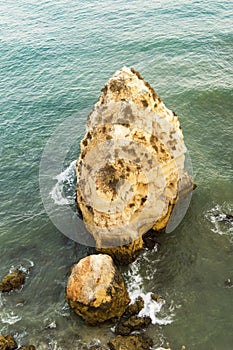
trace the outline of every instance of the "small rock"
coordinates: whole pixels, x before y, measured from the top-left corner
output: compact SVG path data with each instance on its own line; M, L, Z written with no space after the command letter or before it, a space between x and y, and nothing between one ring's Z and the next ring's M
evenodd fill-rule
M74 265L67 283L66 292L66 298L71 308L80 316L89 323L94 325L113 318L119 319L121 317L130 301L124 282L111 257L103 254L92 255L80 260L78 264Z
M18 269L16 269L16 270L8 274L4 277L0 283L0 291L3 292L9 292L12 290L18 289L24 284L25 280L25 276L26 276L24 272Z
M163 302L163 298L155 293L152 293L151 296L152 300L156 301L158 303Z
M144 307L144 301L142 297L140 296L138 297L137 297L133 303L127 306L126 311L125 310L124 316L130 316L137 315Z
M233 283L229 277L224 283L226 287L232 287L233 285Z
M124 321L120 321L120 322L117 326L115 332L120 335L128 335L132 332L135 331L140 330L147 327L151 324L151 319L149 316L139 317L135 316L131 316L131 317Z
M153 346L153 342L152 339L144 335L140 334L136 334L128 336L123 336L119 335L112 339L111 340L108 344L111 350L148 350Z
M17 348L17 344L14 339L10 334L5 335L7 336L0 335L0 350L13 350Z
M229 222L233 222L233 215L231 214L225 214L227 222L228 221Z

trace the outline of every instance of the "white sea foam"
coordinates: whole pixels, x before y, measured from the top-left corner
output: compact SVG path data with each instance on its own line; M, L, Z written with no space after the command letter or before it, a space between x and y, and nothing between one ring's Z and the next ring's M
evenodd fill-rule
M54 177L55 180L57 180L56 184L55 184L50 193L51 198L53 199L55 204L60 205L68 205L73 203L74 199L74 198L70 196L66 197L64 193L64 187L65 185L71 188L73 184L73 182L75 175L76 159L69 164L69 165L64 171Z
M62 347L58 346L58 344L56 340L51 340L51 342L49 342L49 346L48 349L51 350L63 350Z
M34 262L32 260L25 258L20 260L23 261L20 264L12 265L9 270L10 273L16 270L17 269L18 269L22 271L27 274L30 270L33 266L34 268Z
M139 316L150 316L153 325L154 324L164 325L172 323L174 315L174 307L169 307L169 314L163 315L159 315L162 310L166 302L163 298L158 302L152 299L152 292L147 292L144 290L145 280L149 278L140 274L140 268L141 264L144 266L148 266L148 270L146 275L153 279L155 271L154 267L149 263L147 255L154 252L145 251L140 257L139 259L130 265L125 277L127 289L132 303L139 295L143 298L144 302L144 308L140 311Z
M14 324L22 319L20 316L14 314L13 311L9 312L7 312L3 310L2 312L1 310L1 316L0 314L1 322L3 323L11 325Z
M230 219L229 221L227 215L228 214L233 212L233 207L228 203L223 203L222 205L216 204L212 209L208 210L205 216L212 225L211 231L217 234L222 235L227 235L229 236L231 241L233 242L233 223Z

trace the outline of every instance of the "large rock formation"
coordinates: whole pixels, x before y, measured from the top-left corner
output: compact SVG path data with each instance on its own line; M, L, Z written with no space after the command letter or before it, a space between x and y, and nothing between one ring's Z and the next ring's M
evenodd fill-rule
M78 264L74 265L68 280L66 290L66 297L69 304L79 316L80 316L89 323L93 325L113 318L117 318L121 317L130 301L124 282L115 266L111 257L103 254L92 255L80 260Z
M180 125L176 114L166 108L151 86L143 80L139 73L132 69L124 67L111 78L102 90L102 94L88 118L87 123L87 132L81 144L81 153L77 163L77 176L78 180L77 201L88 231L94 236L97 248L107 249L107 253L113 254L120 262L125 256L135 255L142 247L142 235L152 228L159 230L165 228L178 197L179 192L185 188L192 190L192 182L184 170L185 154L186 150Z

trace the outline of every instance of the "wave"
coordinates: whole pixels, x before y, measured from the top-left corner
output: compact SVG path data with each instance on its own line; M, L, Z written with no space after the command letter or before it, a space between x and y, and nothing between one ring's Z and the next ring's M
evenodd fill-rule
M163 310L163 306L166 304L166 300L162 298L159 298L159 301L156 301L152 298L153 294L152 292L146 292L144 289L145 283L145 279L149 278L145 276L150 276L150 279L153 279L156 270L153 265L150 272L150 266L148 263L148 254L153 253L157 250L157 246L150 252L146 251L134 262L130 265L128 270L123 274L125 278L127 290L128 290L131 301L132 303L137 297L141 296L144 301L144 308L140 311L139 316L150 316L153 324L166 325L172 323L174 316L175 316L174 311L175 307L171 304L169 308L168 307L168 312ZM141 266L148 266L148 269L142 278L140 271Z
M75 199L76 185L74 185L74 179L76 178L75 174L76 160L73 160L66 169L59 174L54 177L55 180L57 180L56 184L55 184L50 193L50 195L56 205L69 205L74 203Z
M13 311L7 312L4 310L2 311L1 312L0 319L2 323L3 323L7 324L12 325L21 320L23 318L19 316L14 314Z
M217 234L221 235L225 235L229 236L231 242L233 243L233 216L232 211L233 213L233 206L230 204L225 202L221 205L217 204L206 213L205 216L212 226L211 231Z

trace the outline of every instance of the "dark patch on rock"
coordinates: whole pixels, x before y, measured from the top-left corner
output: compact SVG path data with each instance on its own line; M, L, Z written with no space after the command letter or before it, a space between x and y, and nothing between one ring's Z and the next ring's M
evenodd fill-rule
M158 243L156 239L155 232L156 231L151 230L149 231L143 235L143 241L144 247L150 250L154 249L155 246L158 246Z
M148 350L153 346L153 342L151 338L147 336L140 334L133 334L135 335L125 336L121 336L119 335L112 339L110 341L108 344L111 350Z
M0 283L0 291L3 292L9 292L12 290L19 289L25 282L25 278L26 276L24 272L18 269L16 269L16 270L8 274L4 277Z

